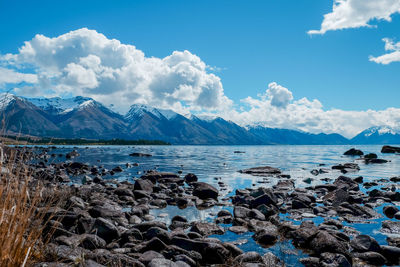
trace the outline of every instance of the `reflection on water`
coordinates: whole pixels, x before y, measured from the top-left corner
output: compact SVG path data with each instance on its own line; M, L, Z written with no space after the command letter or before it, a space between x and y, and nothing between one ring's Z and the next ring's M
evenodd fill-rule
M225 182L227 190L221 192L221 196L228 196L233 194L234 190L241 188L262 186L269 187L277 183L277 179L269 178L255 177L237 172L238 170L257 166L270 166L279 168L286 174L290 174L295 181L297 187L304 187L322 183L325 178L336 179L341 173L334 171L316 176L309 173L313 169L328 168L335 164L350 162L355 162L359 164L361 169L359 172L345 174L350 177L363 176L365 182L396 176L400 176L400 156L392 154L380 154L381 146L373 145L369 146L356 146L366 153L376 153L380 157L391 161L385 164L371 164L367 165L351 157L343 156L343 153L351 146L145 146L127 147L119 146L79 147L78 152L82 155L75 160L96 165L103 165L107 170L119 165L124 168L124 172L105 178L133 181L145 171L152 169L177 173L181 171L183 175L187 173L195 173L200 180L214 185L219 188L218 181ZM253 241L250 233L238 235L228 231L222 236L216 236L225 241L233 241L243 239L248 241L238 247L246 251L257 251L261 252L270 251L282 256L291 265L295 265L301 252L293 249L292 245L287 242L281 242L269 249L262 248ZM197 210L194 206L183 210L173 206L160 210L153 210L152 215L168 224L175 215L185 216L190 221L200 220L212 221L218 212L222 208L232 211L232 207L216 207L206 210ZM382 219L378 219L371 224L354 224L350 225L363 233L374 236L382 244L386 244L385 236L378 232ZM129 157L131 152L138 152L152 154L152 157ZM63 147L58 149L53 153L63 153L71 151L72 147ZM125 168L126 163L138 163L139 166ZM315 223L321 223L323 218L314 218ZM234 153L237 149L246 153ZM382 207L378 207L378 211L382 213ZM281 251L293 251L286 254ZM305 183L305 178L311 178Z

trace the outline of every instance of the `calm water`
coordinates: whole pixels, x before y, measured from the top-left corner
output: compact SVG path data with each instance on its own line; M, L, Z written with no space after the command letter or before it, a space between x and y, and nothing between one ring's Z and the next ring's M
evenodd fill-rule
M109 178L132 181L140 176L145 170L156 169L160 171L176 172L182 171L184 175L189 172L194 173L198 176L199 180L212 184L218 188L218 181L223 181L227 186L225 190L221 192L222 198L234 194L234 190L239 188L264 187L269 187L277 183L277 179L256 177L236 172L241 169L266 165L279 168L286 174L290 174L292 179L295 179L297 187L305 187L311 185L303 182L304 178L313 178L312 185L323 183L320 178L329 178L336 179L341 173L334 171L316 176L309 174L312 169L321 168L319 164L325 164L326 169L337 163L357 162L361 168L360 172L345 174L350 177L363 176L364 182L377 180L400 175L400 155L386 154L380 154L381 146L356 146L366 153L376 153L380 157L391 161L385 164L364 164L355 158L343 156L343 153L351 146L134 146L115 146L79 147L78 152L82 155L74 160L102 166L111 169L119 165L125 168L126 163L139 163L138 167L126 168L125 171ZM252 240L252 232L240 235L228 231L222 236L215 236L224 241L240 243L239 247L245 251L254 251L263 252L270 251L287 262L289 266L298 266L298 259L303 253L299 250L294 249L289 241L279 242L274 246L267 249L261 247ZM181 210L174 206L170 206L164 209L151 211L153 215L169 224L171 218L176 215L183 215L191 221L198 220L212 221L220 209L233 210L229 206L213 208L199 211L194 206ZM388 218L371 220L372 224L347 224L366 234L374 236L380 244L386 244L386 236L379 233L381 221ZM153 157L129 157L132 152L150 153ZM57 149L55 153L71 152L72 147L65 146ZM313 218L316 224L323 222L323 218ZM242 151L246 153L237 154L233 151ZM382 212L382 206L377 209ZM297 220L295 224L301 224Z

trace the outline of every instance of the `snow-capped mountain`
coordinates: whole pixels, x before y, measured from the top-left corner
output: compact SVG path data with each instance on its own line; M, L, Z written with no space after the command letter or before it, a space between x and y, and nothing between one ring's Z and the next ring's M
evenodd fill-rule
M131 105L130 109L125 116L126 121L131 121L142 117L147 114L155 117L159 119L164 119L168 120L172 119L178 115L179 114L171 110L161 109L154 108L150 106L142 104L135 104Z
M111 138L161 140L176 144L199 144L244 145L267 144L394 144L400 143L400 130L386 126L369 128L355 137L351 141L338 134L313 134L295 130L269 128L262 125L243 127L219 117L213 116L190 115L184 116L168 109L158 109L147 105L133 104L127 114L123 115L117 113L93 99L86 97L75 97L66 99L58 98L27 98L19 97L9 94L2 94L0 98L0 120L5 119L6 123L3 127L10 134L21 134L50 137L71 138L112 139Z
M363 131L350 140L352 141L351 142L355 144L400 144L400 126L399 128L395 128L387 126L376 126L367 129Z

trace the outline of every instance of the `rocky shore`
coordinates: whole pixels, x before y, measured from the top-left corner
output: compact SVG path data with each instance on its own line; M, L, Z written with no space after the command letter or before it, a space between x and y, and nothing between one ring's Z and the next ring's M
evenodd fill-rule
M125 166L116 166L111 170L79 162L79 152L72 151L66 155L55 155L52 147L15 148L21 160L28 164L34 179L44 181L47 194L62 192L61 201L46 212L48 221L45 233L53 233L46 249L45 261L35 266L208 266L286 266L284 261L271 253L244 252L233 242L223 242L214 237L229 231L236 233L252 233L252 237L260 246L268 247L286 239L309 256L298 260L305 266L375 266L400 264L400 212L398 206L400 195L397 187L400 177L390 177L378 182L385 183L384 188L367 190L376 184L363 181L363 177L349 178L346 173L356 173L360 168L359 164L352 162L310 170L313 176L338 170L342 173L336 179L304 188L296 188L294 180L279 169L267 166L244 169L239 172L262 177L273 177L279 179L278 183L271 187L245 188L236 190L230 198L224 198L216 187L200 181L195 174L166 173L150 170L143 174L132 183L107 179L103 177L124 171ZM183 216L174 216L169 224L162 222L150 214L152 209L161 209L170 205L183 209L194 206L198 209L205 209L215 206L232 206L233 212L223 209L217 213L213 222L199 221L190 222ZM388 217L382 223L381 232L388 234L387 244L381 245L372 237L362 233L348 224L362 224L384 216ZM359 150L353 149L345 152L346 156L353 157L366 164L386 164L386 160L380 159L374 154L365 154ZM384 153L398 153L400 148L384 147ZM51 163L54 157L65 157L65 162ZM324 218L318 226L310 219L318 217ZM383 214L377 212L377 207L384 205ZM135 153L131 156L152 156L145 154ZM294 224L293 220L302 220L301 225ZM76 181L75 177L79 177L80 183L70 181Z

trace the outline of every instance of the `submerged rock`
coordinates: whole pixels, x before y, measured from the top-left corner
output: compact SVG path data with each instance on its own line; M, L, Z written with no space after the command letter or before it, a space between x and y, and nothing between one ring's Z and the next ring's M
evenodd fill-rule
M360 156L365 154L360 150L354 149L356 148L351 148L351 149L345 152L344 155L355 156Z
M264 166L262 167L257 167L241 170L238 171L241 173L250 174L254 176L264 176L268 177L268 176L281 174L281 171L277 168L272 167L268 166Z
M400 153L400 147L388 146L383 146L381 150L381 153Z

